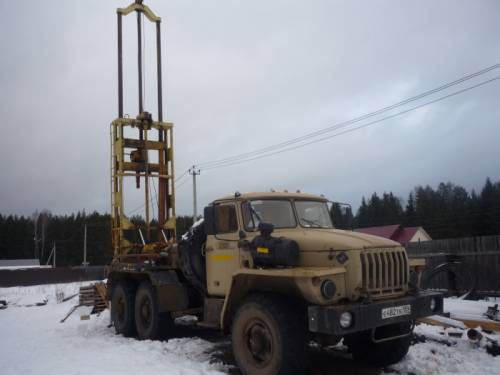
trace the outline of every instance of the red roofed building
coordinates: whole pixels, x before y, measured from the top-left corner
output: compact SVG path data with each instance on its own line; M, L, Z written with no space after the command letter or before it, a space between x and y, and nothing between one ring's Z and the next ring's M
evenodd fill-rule
M386 238L399 242L403 244L410 242L428 241L432 239L425 230L421 227L406 227L406 228L399 224L394 225L380 226L354 229L354 231Z

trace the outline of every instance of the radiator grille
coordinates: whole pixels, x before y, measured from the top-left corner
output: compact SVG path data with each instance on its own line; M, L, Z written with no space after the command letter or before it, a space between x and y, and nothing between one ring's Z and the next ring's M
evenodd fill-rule
M371 294L389 294L404 291L407 287L409 274L408 259L405 250L382 249L366 250L361 253L361 261L363 278L362 281L363 288Z

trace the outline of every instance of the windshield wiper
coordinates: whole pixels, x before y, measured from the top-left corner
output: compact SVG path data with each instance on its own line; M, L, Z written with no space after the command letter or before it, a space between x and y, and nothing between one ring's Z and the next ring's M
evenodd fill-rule
M322 226L317 222L316 221L303 218L300 218L301 221L307 223L305 224L309 224L310 226L322 228Z
M254 208L250 203L251 213L253 214L252 217L254 214L259 221L260 222L262 221L261 217L259 215L255 210Z
M249 201L245 202L244 201L244 205L249 208L250 214L250 218L252 222L253 228L256 229L257 227L255 222L255 218L259 221L257 222L262 222L262 220L258 213L257 213L252 205Z

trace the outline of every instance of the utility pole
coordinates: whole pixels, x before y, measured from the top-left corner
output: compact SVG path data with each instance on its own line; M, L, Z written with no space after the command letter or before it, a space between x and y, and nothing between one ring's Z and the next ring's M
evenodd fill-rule
M196 169L195 165L193 165L189 170L189 175L190 173L193 177L193 225L197 220L197 200L196 181L196 176L201 174L200 173L200 169Z
M33 214L34 230L34 258L37 259L39 258L39 248L38 229L38 220L40 215L38 211L38 210Z
M84 230L84 254L82 266L86 267L90 264L87 261L87 226L85 223Z
M41 263L44 256L45 250L45 244L46 230L48 218L47 210L43 210L41 214L41 248L40 261Z

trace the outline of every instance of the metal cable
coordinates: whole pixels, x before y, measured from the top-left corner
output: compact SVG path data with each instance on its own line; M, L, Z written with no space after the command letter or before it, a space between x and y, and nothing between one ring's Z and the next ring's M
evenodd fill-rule
M396 113L367 123L350 129L347 129L341 132L317 139L291 147L273 152L263 154L255 157L232 161L216 165L203 168L201 169L207 170L230 166L250 161L255 160L293 150L336 137L348 133L391 119L432 104L457 95L461 94L465 92L496 81L500 79L500 75L491 79L487 80L475 85L471 86L465 88L430 101ZM352 124L350 123L345 123L342 127L338 127L338 130Z
M462 77L458 79L401 101L374 111L343 122L337 123L314 132L279 143L252 151L212 161L197 163L197 165L202 168L213 167L224 164L234 162L264 153L270 152L323 134L328 133L377 115L391 110L412 102L423 98L464 82L471 79L489 72L500 67L500 63L498 63Z

